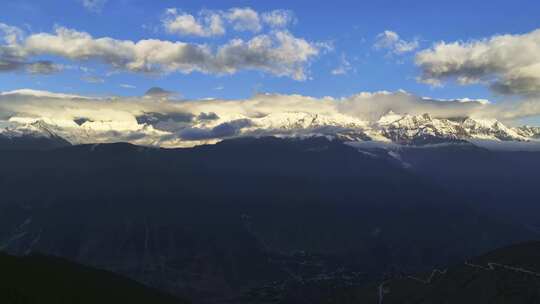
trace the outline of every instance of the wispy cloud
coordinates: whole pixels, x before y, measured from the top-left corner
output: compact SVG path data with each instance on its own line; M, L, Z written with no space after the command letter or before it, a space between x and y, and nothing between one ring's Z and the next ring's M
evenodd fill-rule
M81 80L83 80L85 82L95 84L100 84L105 82L105 80L103 78L95 76L87 75L82 77L81 76Z
M393 31L387 30L377 35L375 45L374 43L374 48L380 50L386 50L392 54L398 55L414 51L419 47L419 43L417 39L412 40L408 41L401 39L399 35Z
M108 0L81 0L83 7L88 10L92 12L101 12Z
M119 85L121 88L128 89L135 89L136 87L136 86L128 84L121 84Z
M350 62L347 58L345 54L342 54L340 58L340 62L338 66L331 71L331 74L334 75L345 75L349 73L350 71L354 71L354 68L353 68L351 63Z

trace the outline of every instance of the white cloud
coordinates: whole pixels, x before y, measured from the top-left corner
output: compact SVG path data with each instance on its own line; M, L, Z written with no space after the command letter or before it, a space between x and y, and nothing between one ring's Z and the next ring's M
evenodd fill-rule
M69 94L61 93L57 93L46 91L37 90L29 89L21 89L17 90L3 92L0 92L0 96L8 96L6 97L15 96L23 96L25 100L30 100L33 98L47 98L70 99L90 99L89 97L85 97L81 95Z
M56 73L64 69L64 66L60 65L47 60L29 61L26 59L24 50L20 49L20 44L25 38L24 32L19 28L0 23L0 40L5 42L4 44L0 44L0 72L25 71L30 74L51 74Z
M108 0L82 0L82 3L85 8L90 11L95 12L101 12Z
M0 70L15 70L21 64L20 60L41 56L56 56L76 61L97 60L109 65L115 70L149 73L164 73L179 72L184 73L199 72L217 74L232 74L242 70L256 70L300 80L306 79L306 67L313 58L319 54L324 45L307 41L301 38L295 37L287 31L276 31L269 34L262 34L254 37L249 40L234 39L219 47L213 48L207 45L152 39L148 39L137 41L113 39L109 37L95 38L88 33L62 27L57 27L54 33L39 33L30 35L17 43L0 46Z
M276 32L271 35L260 35L255 37L248 41L244 41L241 39L234 39L219 49L216 55L216 60L220 70L230 73L236 72L238 66L265 71L280 76L288 76L298 80L306 80L305 65L310 59L319 53L319 47L302 39L297 38L288 32L280 31L282 32Z
M167 32L180 35L188 35L204 37L217 36L225 34L225 29L221 14L210 11L202 11L197 18L191 14L183 13L179 13L178 10L173 8L166 11L166 16L163 20L163 25Z
M228 26L232 27L234 31L246 31L254 33L258 33L262 30L264 25L271 29L283 29L296 21L293 12L288 10L275 10L260 13L248 7L243 8L231 8L227 10L200 10L197 15L179 11L177 8L170 8L165 11L165 16L161 22L166 32L183 36L211 37L224 35Z
M135 89L136 87L136 86L128 84L121 84L119 85L121 88L128 89Z
M497 35L487 39L477 40L466 42L438 42L432 48L419 52L416 57L416 64L423 70L421 81L436 85L448 80L455 79L459 84L485 83L498 93L523 95L540 94L540 29L520 35Z
M227 20L233 24L233 28L238 31L250 31L255 33L261 31L262 27L260 20L259 13L254 10L250 8L231 8L226 15Z
M397 55L406 53L411 52L418 48L419 44L418 40L407 41L399 38L401 37L394 31L387 30L377 35L376 41L374 45L375 48L380 50L381 49L388 50L389 52Z

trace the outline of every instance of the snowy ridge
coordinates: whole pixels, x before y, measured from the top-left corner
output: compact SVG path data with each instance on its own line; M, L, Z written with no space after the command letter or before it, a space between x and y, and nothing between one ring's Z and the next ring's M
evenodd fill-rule
M523 126L521 127L515 129L517 130L515 130L519 135L530 138L540 139L540 127Z
M420 139L431 139L435 144L435 141L460 141L472 139L487 139L497 141L527 141L531 139L526 132L516 129L508 127L496 120L491 120L467 118L443 119L445 118L433 118L428 113L414 116L410 115L400 115L390 112L379 120L376 125L386 137L397 143L410 143ZM534 130L530 130L530 135L534 134Z
M40 120L34 122L25 124L21 124L11 123L6 126L0 130L0 135L10 138L21 137L49 138L60 137L44 122Z
M0 136L9 137L21 137L25 136L47 138L62 138L73 144L92 143L102 143L114 141L125 141L142 145L173 147L193 146L204 143L210 143L234 136L284 136L288 137L325 136L348 142L370 142L391 145L424 146L451 143L478 142L505 143L540 144L540 127L525 126L516 128L507 126L499 121L492 119L478 119L469 117L457 118L435 118L428 114L414 115L389 112L375 121L368 121L341 114L321 114L291 111L274 113L252 117L241 115L232 116L207 123L195 124L201 130L207 130L229 124L233 125L234 121L243 120L247 121L231 135L220 137L195 140L182 138L178 130L162 130L148 123L129 122L121 124L110 121L60 121L28 120L13 118L6 124L0 125Z
M258 129L267 130L310 130L327 127L336 127L344 129L360 129L365 128L369 123L349 116L343 115L324 116L319 114L299 112L284 112L282 113L273 113L260 118L252 119L253 123Z

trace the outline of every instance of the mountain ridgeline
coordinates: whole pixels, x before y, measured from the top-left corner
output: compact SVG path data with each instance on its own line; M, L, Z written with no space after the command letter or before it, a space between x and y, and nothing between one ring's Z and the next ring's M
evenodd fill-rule
M125 132L112 132L111 121L96 121L82 117L65 124L56 124L52 121L32 120L21 122L9 122L7 126L0 127L0 149L13 148L19 144L21 148L28 148L28 145L20 145L18 141L41 140L41 148L58 147L65 143L76 144L90 144L97 143L126 142L147 146L156 146L173 148L194 146L239 137L257 137L272 136L295 137L325 136L351 142L361 142L384 146L391 145L420 146L445 143L473 142L479 144L494 146L499 149L517 146L530 150L540 151L540 128L528 126L514 127L508 126L497 120L467 117L442 118L432 116L428 113L417 115L395 113L391 111L375 120L370 121L341 114L320 114L298 111L272 113L255 117L242 115L229 118L220 118L214 113L202 113L196 116L180 113L170 119L177 122L190 123L198 122L196 128L179 127L175 129L163 121L167 116L151 113L142 114L137 117L137 125ZM49 138L49 145L44 144Z
M297 286L316 286L305 282L332 282L340 286L367 286L383 277L428 272L434 268L461 263L468 258L511 243L538 238L540 220L535 181L540 165L540 154L536 152L495 152L466 143L429 147L403 147L397 150L359 148L338 140L316 137L289 139L263 137L227 140L217 144L183 149L156 149L121 143L69 146L46 150L24 149L3 149L0 153L0 186L3 192L0 207L0 250L16 255L39 252L117 273L166 292L189 299L194 303L286 303L291 295L306 299L309 293Z

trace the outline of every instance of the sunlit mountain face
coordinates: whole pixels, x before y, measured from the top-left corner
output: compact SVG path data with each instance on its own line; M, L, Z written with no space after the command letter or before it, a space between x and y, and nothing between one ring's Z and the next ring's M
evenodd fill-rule
M540 231L537 178L540 167L540 43L539 2L492 1L487 11L484 3L419 1L403 3L389 0L365 2L338 0L327 3L250 1L244 2L75 0L25 1L5 0L0 5L0 267L0 303L89 303L102 302L239 304L368 303L540 303L538 254Z

